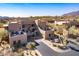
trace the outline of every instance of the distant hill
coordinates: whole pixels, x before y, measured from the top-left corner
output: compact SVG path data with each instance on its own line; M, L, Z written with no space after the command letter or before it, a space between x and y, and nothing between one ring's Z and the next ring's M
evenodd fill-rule
M79 11L74 11L76 12L72 12L64 14L63 16L79 16Z

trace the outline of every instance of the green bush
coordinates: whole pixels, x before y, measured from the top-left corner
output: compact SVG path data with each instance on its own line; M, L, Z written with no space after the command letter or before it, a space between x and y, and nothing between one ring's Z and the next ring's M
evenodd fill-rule
M69 28L69 34L71 34L75 36L77 36L79 34L79 30L74 26L73 26Z
M26 46L26 48L30 49L34 49L36 47L34 42L29 42Z
M8 40L8 34L7 30L1 29L0 30L0 39L1 37L0 41L6 40L4 41Z

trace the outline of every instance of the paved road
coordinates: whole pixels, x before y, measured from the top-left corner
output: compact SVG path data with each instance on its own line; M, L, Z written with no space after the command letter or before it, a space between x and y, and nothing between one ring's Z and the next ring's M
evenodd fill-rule
M68 51L70 52L59 53L53 50L45 44L40 40L35 41L40 44L39 45L38 47L37 45L37 51L38 49L40 53L44 56L79 56L79 52L78 52L74 50Z
M39 46L37 46L37 50L39 50L42 55L45 56L53 56L53 54L57 55L57 53L50 48L42 42L41 41L37 43L39 43Z

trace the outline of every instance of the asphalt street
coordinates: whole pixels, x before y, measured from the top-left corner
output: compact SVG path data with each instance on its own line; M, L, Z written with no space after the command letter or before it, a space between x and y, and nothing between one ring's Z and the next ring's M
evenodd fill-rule
M36 47L39 52L44 56L79 56L79 52L71 48L70 47L71 51L66 52L62 53L59 53L53 50L45 44L40 40L36 40L36 41L39 45ZM79 48L78 46L77 49ZM74 48L76 48L75 46ZM72 46L73 48L73 45Z

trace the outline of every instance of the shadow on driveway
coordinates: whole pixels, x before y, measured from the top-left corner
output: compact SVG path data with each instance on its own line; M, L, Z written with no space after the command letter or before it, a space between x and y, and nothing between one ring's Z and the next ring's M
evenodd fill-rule
M73 50L79 52L79 50L74 47L70 46L69 47Z

